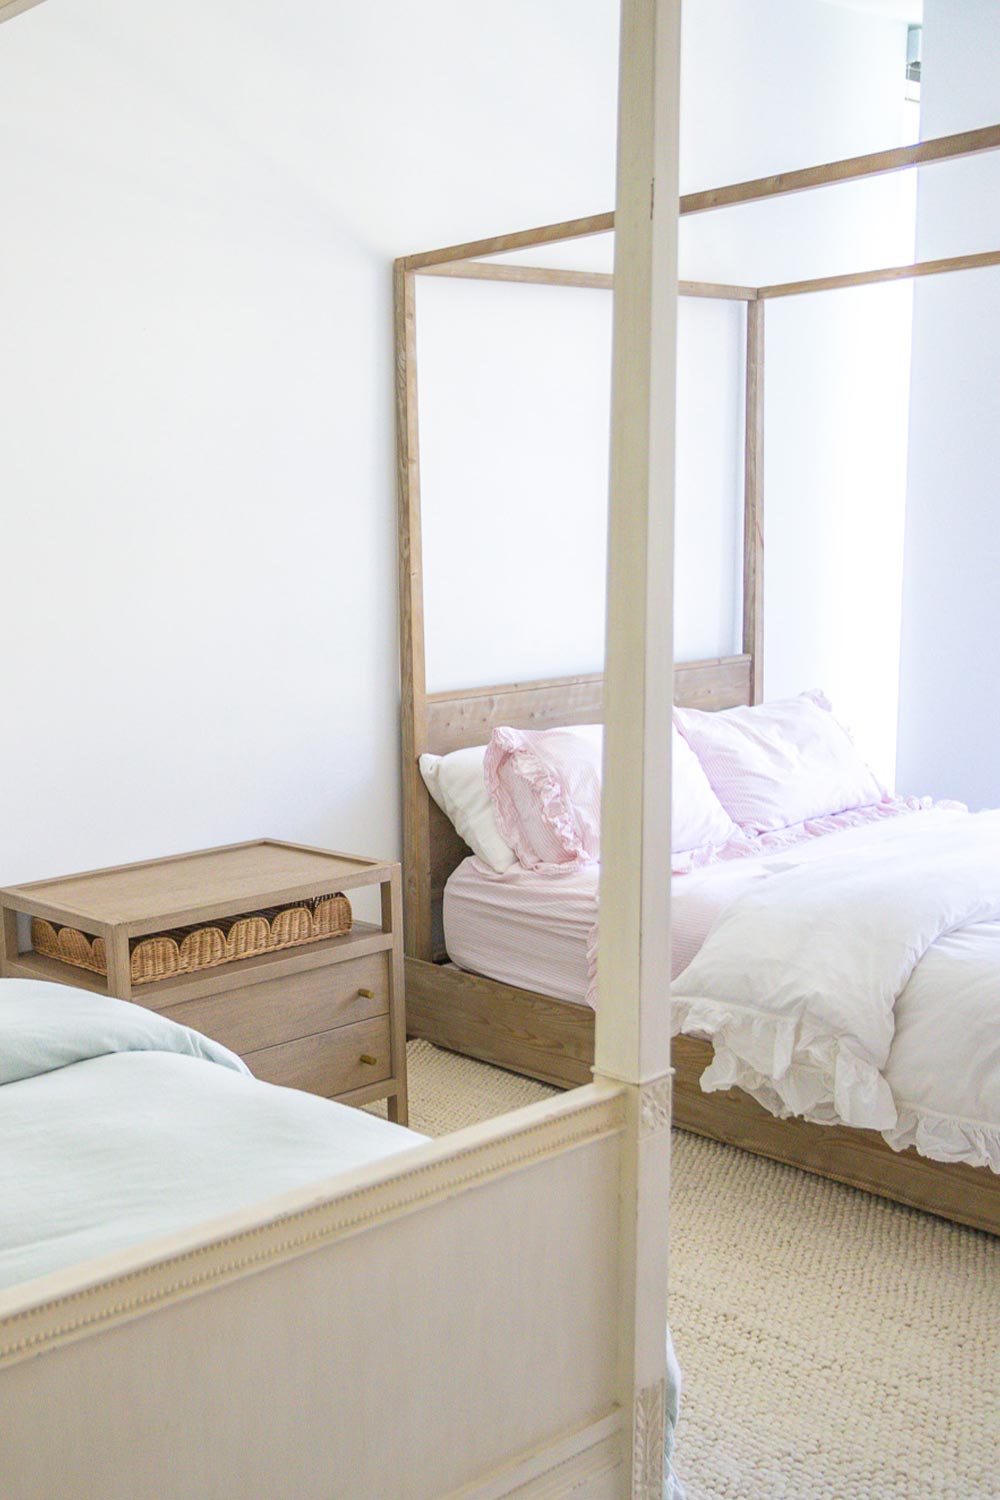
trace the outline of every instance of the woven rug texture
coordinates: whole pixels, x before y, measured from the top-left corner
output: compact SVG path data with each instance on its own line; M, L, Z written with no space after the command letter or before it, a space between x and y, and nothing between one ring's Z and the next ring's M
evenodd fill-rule
M670 1225L670 1318L685 1381L675 1460L689 1500L1000 1500L1000 1241L680 1131L674 1131ZM438 1136L551 1095L554 1089L416 1041L408 1047L412 1128Z

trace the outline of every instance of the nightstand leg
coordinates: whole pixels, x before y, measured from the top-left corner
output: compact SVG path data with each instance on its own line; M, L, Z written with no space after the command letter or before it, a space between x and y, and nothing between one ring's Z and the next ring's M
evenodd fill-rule
M105 937L108 977L108 990L110 995L131 1001L132 995L131 976L128 935L122 930L109 930Z
M17 915L16 911L3 906L2 911L2 928L0 928L0 973L4 974L8 973L7 965L16 963L19 956L19 949Z

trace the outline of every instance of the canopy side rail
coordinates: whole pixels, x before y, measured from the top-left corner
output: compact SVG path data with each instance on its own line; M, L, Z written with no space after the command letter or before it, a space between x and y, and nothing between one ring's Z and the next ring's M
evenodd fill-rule
M754 202L1000 149L1000 124L901 147L681 196L679 212L685 215ZM615 214L611 212L415 254L402 259L403 270L416 271L452 262L516 251L613 231Z
M606 233L614 229L614 212L587 217L497 236L487 239L420 253L403 258L400 263L404 271L419 271L429 267L485 255L493 255Z
M680 202L681 215L693 214L801 192L990 151L1000 148L1000 124L936 138L910 146L896 148L752 180L742 183L682 196Z
M793 296L922 277L1000 265L1000 250L988 251L885 268L761 287L756 290L759 300Z
M574 270L568 269L470 260L466 261L454 261L421 269L416 274L423 276L515 283L613 290L614 276L607 272Z
M424 276L609 290L613 290L614 280L612 273L593 271L579 271L553 267L529 266L472 260L449 262L443 265L427 267L415 273ZM757 299L757 288L700 282L681 281L678 286L679 296L748 302Z
M686 281L681 281L678 286L679 296L750 302L819 292L989 267L1000 264L1000 249L901 265L757 287ZM422 269L415 274L426 276L613 290L614 278L610 273L577 271L562 268L526 266L475 261L458 261Z

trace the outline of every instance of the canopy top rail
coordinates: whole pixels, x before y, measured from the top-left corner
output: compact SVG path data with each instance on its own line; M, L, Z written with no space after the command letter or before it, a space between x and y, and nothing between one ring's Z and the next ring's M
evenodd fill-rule
M598 271L578 271L561 268L470 260L458 260L422 269L417 274L435 277L612 290L614 285L614 275ZM748 302L758 299L758 290L752 287L701 282L680 281L678 285L678 295Z
M687 195L680 197L679 210L682 216L756 202L1000 149L1000 125L994 125L905 146ZM396 264L404 272L430 273L451 263L530 249L614 231L614 213L610 212L402 257ZM562 284L593 285L600 283L579 281ZM599 273L575 272L577 276L593 276ZM532 279L493 277L489 279Z
M758 287L684 281L678 282L678 295L683 298L704 298L746 303L846 289L942 274L1000 266L999 249L920 262ZM601 272L580 272L547 267L471 261L456 261L415 274L438 277L613 290L614 275Z
M994 125L918 143L752 180L742 183L683 196L680 200L680 213L684 216L802 192L1000 149L1000 125Z

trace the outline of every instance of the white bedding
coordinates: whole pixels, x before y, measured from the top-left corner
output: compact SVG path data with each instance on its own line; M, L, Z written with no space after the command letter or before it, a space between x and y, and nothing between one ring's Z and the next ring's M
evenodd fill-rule
M912 1145L929 1158L1000 1168L1000 813L971 815L949 806L876 821L809 838L754 856L709 865L674 877L672 889L673 1029L713 1040L716 1057L702 1080L707 1090L739 1085L775 1113L877 1129L896 1150ZM511 984L582 1004L592 998L599 870L596 864L557 878L520 869L497 875L468 858L452 876L445 891L445 926L449 955L460 966Z
M443 908L445 943L450 960L462 968L511 985L576 1003L593 1005L597 934L599 865L595 863L556 876L528 870L517 864L500 875L470 855L457 867L445 885ZM692 961L721 912L744 891L789 867L790 858L802 863L821 858L859 830L848 829L801 841L790 856L785 850L713 863L673 877L671 902L671 968L675 979Z
M820 858L790 850L775 863L774 878L758 884L730 904L673 990L675 1030L711 1038L716 1057L701 1081L706 1091L738 1085L776 1113L876 1129L897 1149L913 1143L927 1156L1000 1168L1000 1050L995 1039L1000 1012L1000 814L935 811L841 834Z

